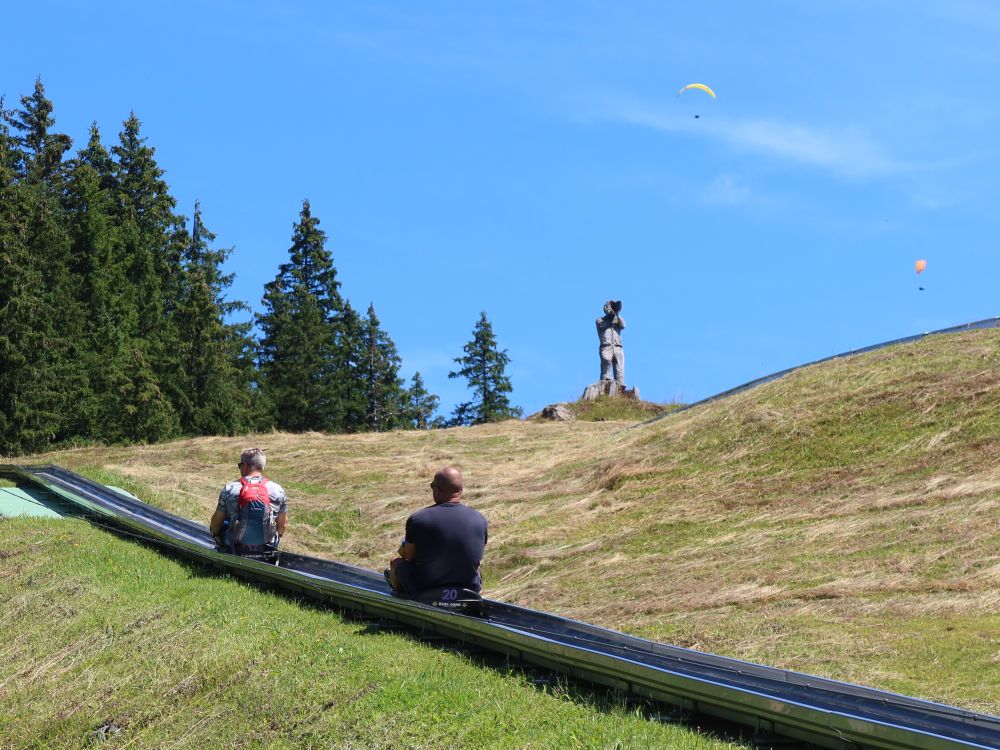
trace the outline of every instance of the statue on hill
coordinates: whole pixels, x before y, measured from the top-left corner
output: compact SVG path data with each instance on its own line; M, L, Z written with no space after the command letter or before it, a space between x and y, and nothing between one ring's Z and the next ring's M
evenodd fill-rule
M639 400L637 388L626 389L624 378L624 357L621 333L626 324L620 314L623 303L619 300L608 300L604 305L604 315L596 320L596 326L599 339L599 351L601 363L601 375L599 381L587 387L582 398L586 400L593 400L602 395L614 397L622 397Z
M601 380L611 380L613 375L614 381L624 388L624 359L621 332L625 327L625 321L619 315L623 303L619 300L608 300L604 306L604 316L595 320L600 344L599 350L601 362Z

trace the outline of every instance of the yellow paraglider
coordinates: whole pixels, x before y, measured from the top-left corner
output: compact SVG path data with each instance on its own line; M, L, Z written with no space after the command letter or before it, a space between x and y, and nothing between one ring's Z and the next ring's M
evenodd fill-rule
M699 83L692 83L685 86L678 91L678 96L690 89L699 89L709 94L713 99L716 98L715 92L707 85Z
M924 271L927 265L927 261L922 259L916 261L915 266L915 270L917 274L919 274Z

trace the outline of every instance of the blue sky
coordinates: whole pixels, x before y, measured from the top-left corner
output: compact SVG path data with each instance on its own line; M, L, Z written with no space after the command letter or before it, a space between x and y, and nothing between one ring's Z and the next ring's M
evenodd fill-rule
M845 0L673 3L652 2L356 3L334 2L39 2L7 7L0 92L10 106L41 76L60 128L81 145L93 120L110 142L134 109L185 215L200 199L206 224L233 253L234 296L259 309L263 287L286 259L293 224L305 198L323 223L346 296L362 310L371 302L403 356L406 378L418 369L447 410L468 396L463 383L446 377L484 309L510 359L515 401L529 413L555 401L575 399L600 374L594 320L608 297L624 300L626 377L648 400L694 400L775 370L867 344L999 314L997 284L1000 142L1000 4L987 1ZM691 81L711 85L719 97L676 91ZM929 265L918 280L912 264L922 257Z

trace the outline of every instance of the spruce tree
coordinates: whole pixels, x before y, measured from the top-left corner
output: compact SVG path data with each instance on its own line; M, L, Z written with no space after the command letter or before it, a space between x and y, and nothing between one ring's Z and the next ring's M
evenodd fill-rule
M14 115L0 102L0 454L15 454L44 446L55 424L56 416L39 411L39 404L45 401L44 394L38 393L40 371L38 354L43 343L48 323L43 296L44 288L42 274L33 261L28 245L28 229L25 217L25 187L17 178L26 156L19 148L10 127Z
M450 421L454 425L466 425L500 421L520 417L523 411L519 408L511 406L508 396L512 391L510 379L505 375L505 370L510 361L506 350L499 350L490 321L483 311L474 329L472 340L463 347L465 355L454 360L462 368L449 373L449 378L465 377L474 394L474 398L457 406Z
M163 315L171 315L180 296L181 278L181 256L186 238L183 218L175 213L176 202L163 178L164 172L155 160L155 150L141 134L141 120L132 112L124 122L118 144L111 149L115 159L115 180L121 207L120 220L130 234L130 256L135 257L130 280L137 287L136 294L141 294L139 332L142 337L158 328Z
M362 371L367 405L366 422L369 430L379 432L408 426L406 410L407 404L403 381L398 374L401 363L395 344L381 326L375 312L374 305L370 303L363 335L364 356Z
M249 325L226 323L227 317L236 312L250 309L244 302L226 300L225 293L232 283L234 275L222 273L221 266L233 250L211 248L215 235L206 228L203 222L200 203L196 202L190 238L183 252L183 283L176 313L177 325L181 340L180 356L186 380L187 403L185 411L181 413L181 426L185 433L202 435L225 433L230 434L251 427L250 400L250 384L240 364L248 344L244 341L249 331Z
M414 374L409 388L406 393L406 400L408 405L407 414L411 426L416 429L423 430L439 425L434 415L439 405L439 398L435 395L428 392L419 371Z
M125 293L125 259L116 227L116 205L113 187L113 165L110 155L101 142L97 124L92 124L87 147L80 151L70 166L64 200L71 239L71 270L78 282L76 294L88 313L87 328L98 344L105 338L112 321L118 326L134 323L129 314L133 311L121 298Z
M120 379L116 384L120 393L122 410L121 415L124 435L127 440L143 443L155 442L176 433L178 421L178 416L169 401L162 392L153 368L145 358L144 352L140 346L131 346L129 350L129 361L128 377Z
M366 342L367 323L346 299L343 310L335 324L336 335L332 368L335 375L335 393L338 406L337 420L330 428L338 431L355 432L367 430L368 400L367 381L365 363L369 354Z
M125 390L131 394L143 393L146 399L166 401L157 404L156 412L174 417L131 423L142 428L143 435L129 435L129 439L155 440L170 437L180 432L179 413L189 413L191 407L181 360L177 355L181 345L175 315L182 292L183 276L181 254L187 238L182 219L174 210L176 204L163 177L163 171L155 161L155 151L141 134L141 122L133 112L123 124L118 143L111 150L114 160L114 186L117 226L123 254L127 260L125 288L130 292L129 306L135 310L135 329L131 332L131 340L141 356L133 356L132 361L147 367L156 387L150 389L145 381L131 383ZM152 429L162 429L161 433L153 435Z
M45 97L43 84L37 80L32 95L21 97L21 110L3 110L3 207L3 256L0 327L0 368L4 378L0 391L4 436L0 438L8 450L34 450L78 434L77 405L85 400L88 389L85 376L78 366L81 315L74 302L74 281L70 268L70 241L61 200L65 185L64 155L71 145L70 137L53 131L52 103Z
M309 202L305 200L297 222L294 226L288 262L281 265L275 279L266 285L263 301L264 311L257 319L262 333L259 364L259 388L264 401L270 409L273 427L291 431L322 430L335 431L343 426L345 409L342 390L337 380L338 334L344 308L332 256L325 247L326 235L319 227L320 220L312 215Z
M228 251L213 249L199 213L189 236L151 148L140 133L141 123L133 113L125 122L117 145L108 153L94 124L87 145L73 160L64 160L72 141L54 129L53 107L40 80L15 110L7 109L0 99L0 453L27 452L73 438L153 442L184 431L195 432L243 430L254 370L248 324L227 324L226 317L240 305L223 299L232 278L218 270Z
M50 312L55 327L53 335L62 340L58 345L63 346L79 333L80 312L73 308L76 280L72 272L72 250L67 219L62 202L66 186L67 170L62 158L71 145L71 139L66 135L54 132L53 104L46 98L41 80L37 80L32 94L21 98L22 109L14 112L14 125L21 132L17 140L20 147L22 172L20 183L25 202L20 206L27 224L26 239L35 265L42 270L45 282L47 302L58 307Z
M153 442L179 433L177 408L162 390L161 381L165 372L179 372L181 362L175 336L166 341L161 338L172 324L166 320L142 334L141 315L145 301L135 288L136 250L150 247L136 241L140 233L136 229L134 201L141 198L139 191L128 197L121 184L122 170L101 142L98 128L92 124L88 143L73 162L65 198L73 247L73 270L79 281L76 295L84 312L83 350L78 363L87 374L91 393L80 402L81 420L89 436L110 442ZM159 289L159 279L149 279L146 289ZM166 189L165 183L154 188Z
M134 309L128 305L125 278L125 265L114 217L115 207L112 185L112 166L110 155L100 142L100 134L96 126L92 124L88 146L73 159L64 198L71 241L71 273L76 280L75 297L83 314L81 322L79 366L85 375L89 387L85 396L77 401L77 432L83 437L98 437L110 441L122 441L126 436L123 423L120 384L127 379L131 363L129 352L129 336L135 322Z
M88 145L77 153L75 165L86 165L93 169L99 179L99 188L110 191L115 187L115 164L108 149L102 143L101 134L96 122L92 122L89 131Z
M15 142L19 149L14 165L20 176L30 183L41 183L58 187L64 167L63 157L73 144L68 135L52 132L56 120L51 116L54 109L53 103L47 99L41 79L36 79L33 94L21 97L22 109L9 112L10 122L18 133Z

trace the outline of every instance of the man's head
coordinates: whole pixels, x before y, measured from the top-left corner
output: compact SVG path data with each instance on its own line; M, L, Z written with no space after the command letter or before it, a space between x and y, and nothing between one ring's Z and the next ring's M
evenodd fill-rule
M241 453L239 464L241 475L245 476L249 474L258 473L262 472L266 464L266 457L263 451L258 448L250 448Z
M431 485L434 501L438 504L458 500L462 494L464 487L462 474L458 469L449 466L441 469L435 475Z

